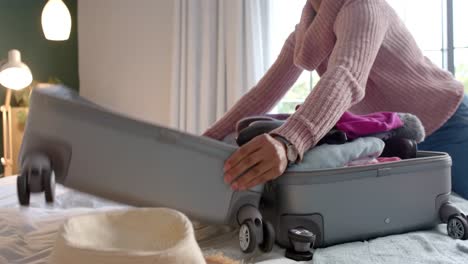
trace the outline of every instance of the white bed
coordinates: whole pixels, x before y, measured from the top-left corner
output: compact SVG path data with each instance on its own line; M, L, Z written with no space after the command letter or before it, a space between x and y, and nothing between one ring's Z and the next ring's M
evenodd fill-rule
M55 234L62 222L72 215L95 212L103 210L118 210L127 207L67 189L61 186L57 187L56 201L53 206L45 204L43 196L32 195L30 208L23 208L18 205L16 194L16 177L0 178L0 264L13 263L47 263L47 259L52 249ZM396 263L444 263L457 264L468 263L468 241L457 241L446 236L445 225L440 225L436 229L380 238L365 242L358 242L345 244L315 251L313 264L328 263L332 264L353 263L385 264ZM223 228L200 226L196 225L196 232L203 250L208 253L220 251L233 258L241 259L242 255L239 251L237 246L236 231ZM244 256L245 263L261 263L265 264L284 263L297 263L283 257L284 252L280 249L276 248L274 252L263 256L257 252L252 255ZM468 201L452 195L452 201L468 213Z

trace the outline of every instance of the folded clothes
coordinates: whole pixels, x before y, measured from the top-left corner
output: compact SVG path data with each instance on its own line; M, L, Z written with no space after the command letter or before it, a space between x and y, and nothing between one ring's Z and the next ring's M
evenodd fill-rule
M341 145L332 145L326 144L313 148L305 153L302 162L291 166L296 169L305 170L328 169L344 167L351 161L368 158L375 158L379 157L383 150L385 145L381 139L373 137L363 137Z
M226 143L230 145L237 146L236 138L236 134L237 133L233 132L229 134L222 139L222 142Z
M418 150L416 141L410 139L397 137L393 137L384 141L385 145L384 149L381 155L383 157L398 157L402 159L409 159L416 158L417 154L417 150Z
M247 127L252 123L258 121L284 121L291 116L289 115L291 114L264 114L266 115L251 116L240 119L236 124L236 130L238 134L241 130L242 130Z
M372 157L371 158L367 158L354 160L345 165L348 167L359 166L361 166L377 164L379 163L377 159L378 158Z
M361 166L377 164L382 163L395 162L400 161L402 160L398 157L380 157L378 158L370 158L360 159L352 161L345 166L347 166L351 167L352 166Z
M345 133L348 132L347 137L351 139L363 136L368 136L377 137L383 140L387 140L393 137L405 138L414 140L418 143L421 143L425 138L425 130L423 125L419 118L413 114L407 113L379 112L366 115L356 115L349 112L345 112L337 123L343 129L339 129ZM267 117L279 120L285 120L291 115L287 114L266 114ZM356 134L349 133L344 127L351 127ZM296 111L300 106L302 105L296 105ZM399 117L401 122L397 121Z
M407 113L398 113L399 118L403 122L403 126L389 131L368 135L370 136L377 137L385 141L391 138L396 137L410 139L416 141L416 143L421 143L425 138L425 129L420 120L417 116Z
M239 120L236 124L236 131L237 135L241 131L247 127L252 123L258 121L276 121L276 119L272 117L268 116L250 116Z
M244 145L255 137L263 134L268 133L284 124L285 121L273 119L273 120L261 117L252 117L249 119L244 119L237 123L237 129L243 128L239 132L236 141L239 146ZM347 136L343 131L333 129L326 134L317 144L317 146L324 144L343 144L347 142Z
M336 145L345 144L348 140L348 138L345 132L339 130L333 129L327 133L317 144L317 146L319 146L323 144Z
M349 139L352 139L377 133L389 131L403 126L403 123L397 113L391 112L381 112L373 113L365 115L357 115L349 112L345 112L336 124L336 128L346 133Z
M246 127L239 131L238 135L236 140L238 145L241 146L245 144L257 136L267 133L279 127L283 124L284 124L284 121L278 120L259 120L251 123Z
M376 159L379 163L395 162L403 160L401 158L397 157L380 157Z

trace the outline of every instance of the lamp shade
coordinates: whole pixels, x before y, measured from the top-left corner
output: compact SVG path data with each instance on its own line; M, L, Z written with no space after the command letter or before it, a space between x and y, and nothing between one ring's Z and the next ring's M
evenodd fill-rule
M70 35L71 27L71 16L69 11L65 3L61 0L49 0L44 7L41 18L42 28L46 39L56 41L63 41L68 39Z
M15 90L20 90L26 87L31 84L33 79L32 74L28 66L21 61L21 53L17 50L10 50L8 54L8 60L5 64L0 67L0 84L7 88Z

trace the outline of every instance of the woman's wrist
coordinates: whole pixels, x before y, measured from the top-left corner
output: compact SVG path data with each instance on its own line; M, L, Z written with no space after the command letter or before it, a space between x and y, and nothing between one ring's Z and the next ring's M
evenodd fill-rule
M299 153L296 147L284 137L280 135L275 134L271 136L278 141L281 142L284 147L287 159L288 159L288 164L290 165L296 163L299 157Z

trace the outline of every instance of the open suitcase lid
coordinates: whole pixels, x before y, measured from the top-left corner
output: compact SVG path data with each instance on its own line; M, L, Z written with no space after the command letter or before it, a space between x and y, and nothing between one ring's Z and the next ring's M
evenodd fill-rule
M165 206L175 208L191 216L218 223L227 222L238 203L249 202L256 204L263 189L263 184L244 192L234 192L223 180L223 162L238 148L231 145L206 137L190 134L163 126L134 119L112 111L86 100L73 91L61 86L51 86L34 90L31 99L31 109L26 126L20 157L22 164L32 155L38 152L46 154L52 161L56 181L70 188L127 204L142 206Z

